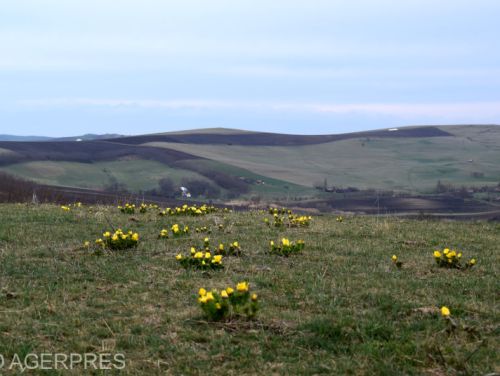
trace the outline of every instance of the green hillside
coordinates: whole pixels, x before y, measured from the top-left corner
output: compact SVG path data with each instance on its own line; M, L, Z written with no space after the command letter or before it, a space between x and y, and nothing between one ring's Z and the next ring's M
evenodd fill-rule
M178 150L191 154L241 167L258 174L309 187L314 183L322 183L326 177L330 185L364 188L394 189L425 192L435 187L438 180L459 185L476 185L496 183L500 181L500 127L496 126L441 127L454 135L447 137L391 138L363 137L312 145L292 146L226 145L189 144L158 142L144 143L144 145Z
M206 179L204 177L194 172L170 167L155 161L139 160L121 160L106 162L84 163L57 161L38 161L13 164L0 169L18 176L28 177L42 184L84 188L101 189L114 182L124 185L132 191L146 190L156 188L160 179L168 177L179 184L182 178Z

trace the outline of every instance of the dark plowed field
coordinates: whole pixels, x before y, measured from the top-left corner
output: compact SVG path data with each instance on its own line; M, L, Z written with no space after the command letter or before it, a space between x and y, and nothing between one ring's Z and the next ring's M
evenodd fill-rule
M436 127L429 126L427 127L403 128L396 131L383 130L331 135L292 135L286 134L264 133L232 134L214 134L198 133L171 135L148 135L129 137L125 137L113 140L113 142L136 145L151 142L164 142L177 143L200 144L218 144L241 145L282 146L318 144L348 139L369 137L398 138L412 137L416 138L427 137L437 137L452 136L451 134Z
M500 207L487 204L479 201L448 196L431 196L429 197L419 196L413 197L386 197L348 198L331 201L332 208L343 211L360 212L370 214L385 214L408 213L446 213L450 214L469 213L477 213L495 211L499 211Z
M178 151L173 150L122 144L106 141L88 141L84 142L0 142L0 148L11 150L16 154L10 154L0 155L0 165L30 161L41 161L46 160L88 163L99 161L115 160L115 159L127 156L136 156L144 159L153 160L170 165L175 162L188 159L201 159L199 157Z

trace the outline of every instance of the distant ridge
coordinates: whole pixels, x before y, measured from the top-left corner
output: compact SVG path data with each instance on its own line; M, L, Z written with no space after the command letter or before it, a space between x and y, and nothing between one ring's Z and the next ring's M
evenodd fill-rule
M85 141L105 139L113 139L125 136L116 134L104 134L100 135L96 134L87 134L79 136L62 137L58 138L59 137L34 136L21 136L1 134L0 137L0 141L28 142L49 141Z
M410 127L398 128L395 132L393 128L388 129L340 134L322 135L302 135L284 134L260 132L244 132L240 131L224 129L224 131L215 133L203 132L195 132L154 134L137 136L123 137L119 139L119 143L137 145L154 142L184 143L189 144L211 144L215 145L219 144L236 145L284 146L307 145L318 144L355 138L370 137L392 138L413 137L442 137L451 136L453 135L437 127L431 126L423 126L421 127Z
M42 141L51 140L51 138L50 137L36 136L20 136L12 135L0 134L0 141L13 141L17 142L28 141Z

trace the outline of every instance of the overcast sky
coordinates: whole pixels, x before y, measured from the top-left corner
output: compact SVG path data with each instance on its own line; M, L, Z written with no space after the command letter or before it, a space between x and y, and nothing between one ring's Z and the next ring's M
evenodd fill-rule
M500 1L495 0L189 0L21 0L2 2L0 6L0 134L66 136L87 133L141 134L193 128L222 127L304 134L333 133L417 124L500 123Z

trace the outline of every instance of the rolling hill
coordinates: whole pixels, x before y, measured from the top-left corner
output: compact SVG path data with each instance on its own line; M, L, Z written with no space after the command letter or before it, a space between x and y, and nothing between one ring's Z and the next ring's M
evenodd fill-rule
M461 126L418 126L343 134L321 135L296 135L253 132L229 129L208 129L114 138L100 138L86 141L0 142L0 170L47 184L63 186L102 189L113 180L133 191L154 189L162 178L168 177L176 184L191 180L204 181L220 190L222 197L230 196L234 189L245 196L258 195L265 197L296 196L312 198L318 194L312 185L323 186L326 180L328 186L388 190L417 193L427 193L433 190L438 182L469 186L496 185L500 180L500 125L465 125Z

